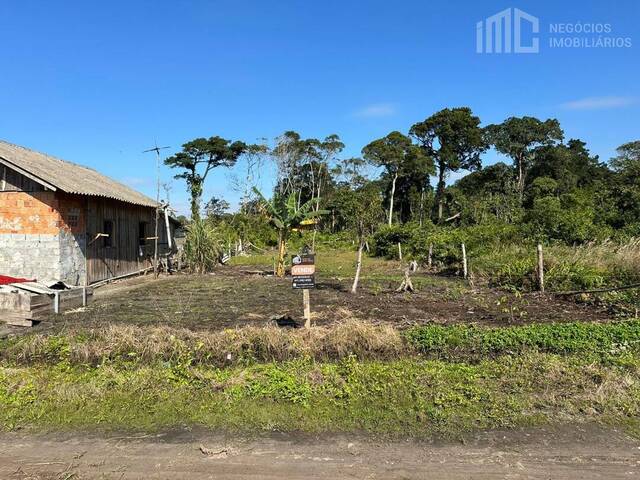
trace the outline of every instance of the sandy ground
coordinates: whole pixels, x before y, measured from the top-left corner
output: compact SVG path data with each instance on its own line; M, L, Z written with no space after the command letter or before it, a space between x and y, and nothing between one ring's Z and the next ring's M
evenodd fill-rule
M313 437L281 434L268 437L246 438L202 432L184 431L150 435L31 434L22 433L0 434L0 479L195 479L385 479L597 479L640 478L640 442L615 430L592 426L569 427L515 431L496 431L480 433L456 443L439 443L410 440L402 441L387 441L358 436Z

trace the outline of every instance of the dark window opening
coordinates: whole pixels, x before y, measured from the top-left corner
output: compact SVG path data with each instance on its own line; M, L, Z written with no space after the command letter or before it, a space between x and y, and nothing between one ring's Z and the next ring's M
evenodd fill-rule
M140 222L139 225L139 246L144 247L146 244L147 233L146 235L147 228L147 222Z
M109 220L104 221L103 235L104 233L103 240L103 248L109 248L113 246L113 235L114 225L113 221Z
M78 227L80 223L80 210L77 208L72 208L67 211L65 220L68 227Z

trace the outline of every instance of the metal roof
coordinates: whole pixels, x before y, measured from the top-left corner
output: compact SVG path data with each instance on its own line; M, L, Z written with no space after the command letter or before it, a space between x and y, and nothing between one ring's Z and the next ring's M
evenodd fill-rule
M103 197L137 205L153 207L157 205L155 201L141 193L92 169L23 147L6 142L0 140L0 162L52 190L59 190L72 194Z

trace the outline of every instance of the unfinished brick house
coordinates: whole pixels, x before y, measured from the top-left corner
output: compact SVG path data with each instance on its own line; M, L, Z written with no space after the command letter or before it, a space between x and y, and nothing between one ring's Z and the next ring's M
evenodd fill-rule
M91 169L22 147L0 141L0 274L39 280L60 280L70 285L89 285L96 282L141 271L150 267L154 248L155 211L156 202L142 194ZM159 226L159 251L165 254L170 247L173 224L162 211Z

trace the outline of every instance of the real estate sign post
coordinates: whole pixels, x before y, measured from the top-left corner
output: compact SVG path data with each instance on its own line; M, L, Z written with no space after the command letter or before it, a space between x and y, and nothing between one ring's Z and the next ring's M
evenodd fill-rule
M291 269L292 281L292 287L295 289L303 289L303 302L305 323L305 327L308 328L311 326L311 321L310 302L309 289L315 288L315 254L301 254L292 256L292 265Z

